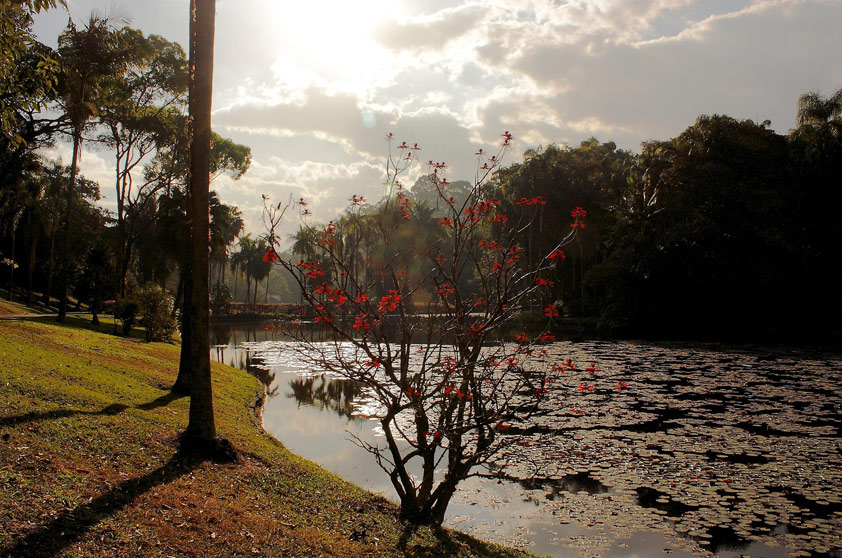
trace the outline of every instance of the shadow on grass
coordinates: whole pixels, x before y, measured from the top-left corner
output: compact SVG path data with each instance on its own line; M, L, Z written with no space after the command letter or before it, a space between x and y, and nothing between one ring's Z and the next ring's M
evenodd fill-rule
M497 549L473 538L466 534L436 526L430 527L436 539L435 545L423 545L419 544L409 545L409 542L419 529L419 525L406 521L398 542L397 548L403 551L405 556L415 558L425 557L430 558L458 555L460 550L469 549L471 554L486 556L493 558L510 558L514 555L526 555L509 549Z
M179 452L161 467L143 476L127 480L113 487L98 497L69 511L62 513L48 523L37 528L14 543L0 550L0 558L18 558L24 556L34 558L55 556L81 538L87 532L105 519L123 510L140 496L158 486L170 483L194 470L203 460Z
M114 416L131 407L123 404L116 403L107 406L98 411L89 411L69 409L64 409L40 412L34 411L20 415L14 416L0 417L0 427L10 427L25 423L44 420L50 420L63 418L80 415ZM149 402L133 406L133 408L146 411L150 411L165 406L174 401L187 396L169 392Z

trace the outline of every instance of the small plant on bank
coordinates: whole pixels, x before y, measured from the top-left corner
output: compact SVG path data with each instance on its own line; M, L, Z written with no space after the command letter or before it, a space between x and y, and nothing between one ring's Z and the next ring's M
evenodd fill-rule
M211 290L210 297L210 307L212 315L218 315L226 313L228 304L234 299L227 284L216 282Z
M115 316L121 321L123 334L128 335L134 325L142 325L145 329L145 341L150 342L170 342L178 324L172 316L172 311L174 302L172 297L158 285L151 283L146 283L118 301L115 311Z
M560 232L557 245L536 264L522 263L518 234L532 224L545 201L539 197L517 201L508 213L488 185L513 137L506 131L498 152L489 157L479 149L475 180L468 196L457 201L449 192L444 163L430 161L428 177L439 197L436 208L416 205L398 180L417 160L418 146L402 142L393 153L391 133L385 199L375 210L363 211L367 200L354 194L347 212L340 221L313 228L305 223L309 212L303 199L294 204L305 218L302 237L312 239L303 259L280 257L275 230L289 206L268 204L266 210L271 246L264 260L279 263L293 275L314 315L332 334L327 342L314 340L291 328L299 353L312 367L365 383L370 396L368 414L378 417L386 442L375 445L356 438L388 475L400 499L402 514L416 523L441 523L459 483L471 476L497 474L505 464L499 455L521 440L512 434L534 417L547 411L546 403L562 389L556 382L562 374L576 372L575 363L553 359L544 345L554 341L550 326L560 313L552 303L542 308L543 327L532 333L507 331L515 315L546 297L552 285L548 273L565 258L562 250L585 225L586 210L574 208L571 223Z

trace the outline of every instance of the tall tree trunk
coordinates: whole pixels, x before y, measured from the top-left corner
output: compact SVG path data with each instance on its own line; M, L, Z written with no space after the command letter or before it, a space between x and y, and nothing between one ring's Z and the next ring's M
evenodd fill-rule
M15 260L15 254L16 234L19 218L22 211L21 209L13 218L11 234L11 259L13 263L10 266L8 298L9 301L13 301L14 278Z
M33 281L36 259L36 247L38 243L38 238L39 234L37 231L30 240L30 249L28 265L27 303L30 308L33 304Z
M209 198L212 90L215 18L215 0L191 0L190 21L190 82L189 91L190 139L190 213L192 253L190 296L190 311L185 319L190 320L191 358L192 365L189 421L185 435L186 439L200 443L209 442L216 437L212 391L209 344L209 291L208 287L209 267Z
M192 284L190 259L192 259L192 251L188 246L179 283L183 299L181 322L181 349L178 376L170 391L183 395L191 395L192 357L191 314L191 298Z
M268 304L268 295L270 279L267 275L266 284L266 285L264 297L264 304Z
M68 299L68 293L70 266L71 260L69 253L69 234L71 221L73 196L78 169L78 157L80 148L82 129L77 124L74 128L71 168L70 177L67 190L66 199L66 205L62 249L62 266L61 273L58 318L58 322L64 322L66 318ZM84 99L84 93L81 98Z
M43 294L42 301L45 306L49 306L51 301L54 272L55 250L55 239L56 235L54 230L50 237L50 249L48 265L47 284Z

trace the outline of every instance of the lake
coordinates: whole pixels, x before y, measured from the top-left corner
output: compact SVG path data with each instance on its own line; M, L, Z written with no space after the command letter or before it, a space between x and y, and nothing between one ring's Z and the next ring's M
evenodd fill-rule
M839 354L758 347L593 341L552 343L553 355L600 366L594 392L579 393L573 385L553 402L553 411L530 428L514 451L500 458L508 462L507 480L471 479L463 484L449 509L445 524L495 542L528 548L539 555L608 558L632 556L783 558L789 556L842 558L842 358ZM364 385L311 371L300 362L287 339L260 324L213 324L212 357L255 374L265 386L264 427L290 450L363 487L395 500L392 486L371 455L352 442L352 435L371 443L378 442L378 421L366 416ZM618 393L610 388L622 380L629 388Z

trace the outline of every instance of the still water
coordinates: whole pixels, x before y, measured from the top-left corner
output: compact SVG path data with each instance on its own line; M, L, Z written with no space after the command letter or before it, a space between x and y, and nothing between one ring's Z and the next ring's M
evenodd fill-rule
M553 343L553 354L583 363L597 362L600 369L595 391L582 394L573 389L557 401L557 408L533 427L516 454L508 455L510 480L471 479L465 482L448 510L447 525L496 542L528 548L539 555L608 558L631 556L784 558L790 556L842 558L842 356L771 349L733 349L711 345L657 345L628 342ZM353 438L377 443L377 421L365 416L358 403L366 397L362 384L313 372L303 367L285 339L262 324L214 324L212 357L255 374L265 386L264 427L288 448L359 485L394 499L393 488L370 454L353 443ZM630 387L618 394L610 389L622 380Z

